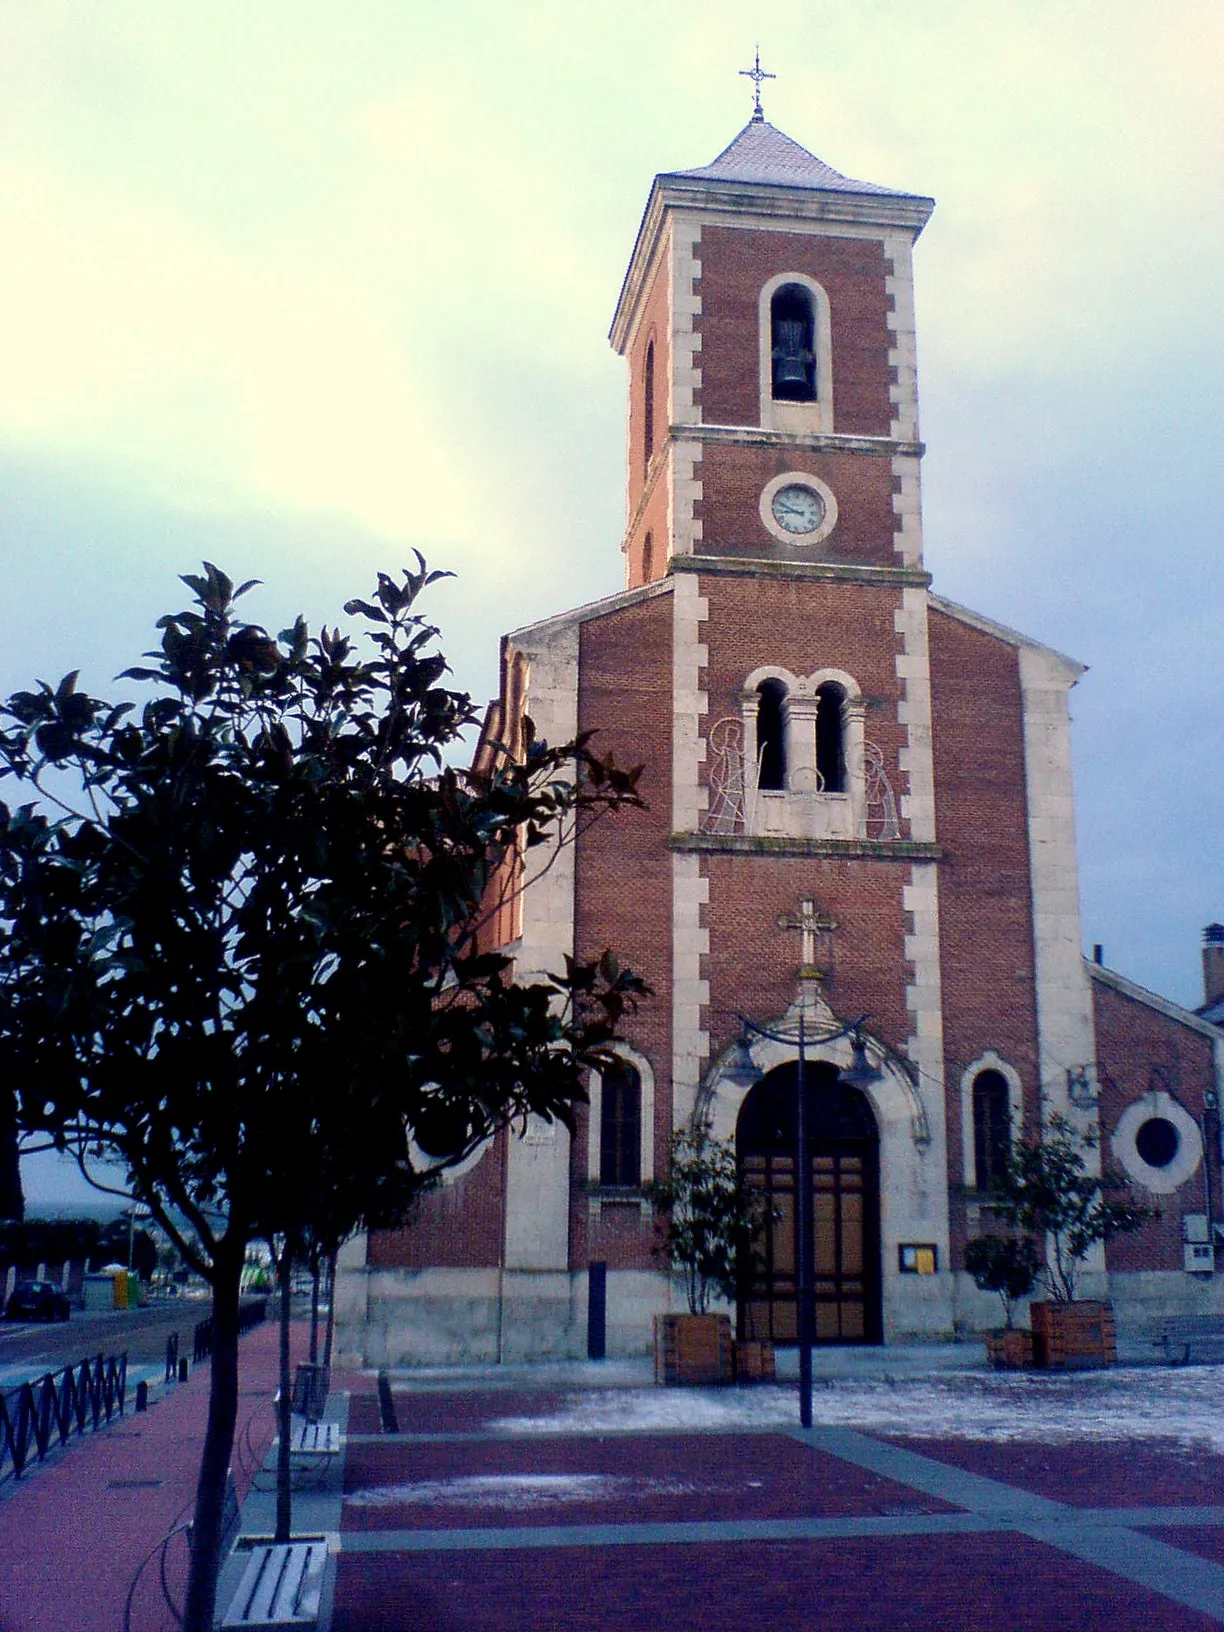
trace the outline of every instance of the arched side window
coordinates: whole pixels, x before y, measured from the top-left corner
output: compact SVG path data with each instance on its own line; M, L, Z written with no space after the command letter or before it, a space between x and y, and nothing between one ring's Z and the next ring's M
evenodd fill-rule
M829 434L835 430L831 308L826 291L809 275L794 271L778 274L763 285L758 295L760 425L765 428Z
M654 428L655 344L652 338L647 344L644 367L643 440L643 479L648 472L654 449Z
M770 322L771 357L771 393L774 401L811 402L817 397L814 317L812 294L803 285L788 282L776 290L771 299Z
M833 682L826 682L817 689L816 735L816 759L820 790L826 793L844 793L846 789L845 731L843 717L845 693L841 686Z
M771 791L785 790L787 783L787 755L784 705L787 693L784 682L770 677L762 682L757 689L756 730L756 751L759 770L757 785L761 790Z
M987 1190L1005 1174L1011 1147L1011 1112L1009 1084L999 1069L988 1068L977 1073L973 1080L972 1102L974 1152L976 1187L979 1191Z
M644 584L650 582L653 576L653 538L652 533L648 531L643 542L641 582Z
M647 1059L627 1045L617 1044L617 1058L601 1071L591 1073L589 1085L588 1152L588 1179L593 1189L636 1190L653 1174L654 1077Z

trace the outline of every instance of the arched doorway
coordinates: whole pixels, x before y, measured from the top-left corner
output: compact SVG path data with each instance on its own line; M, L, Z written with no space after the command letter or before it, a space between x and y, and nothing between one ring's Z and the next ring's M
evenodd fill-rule
M836 1067L825 1062L808 1062L805 1071L813 1234L814 1333L817 1343L877 1343L882 1341L878 1127L864 1093L841 1082ZM765 1211L755 1274L740 1296L738 1315L741 1336L788 1344L797 1343L796 1164L797 1065L792 1061L772 1070L746 1095L737 1120L736 1145L742 1181L763 1196Z

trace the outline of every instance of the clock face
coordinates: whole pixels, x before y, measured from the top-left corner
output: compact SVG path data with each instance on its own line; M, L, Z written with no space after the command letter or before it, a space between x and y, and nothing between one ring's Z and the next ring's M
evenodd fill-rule
M800 537L817 531L824 519L825 507L820 495L809 487L797 484L782 486L774 495L771 502L772 515L779 526L787 532Z

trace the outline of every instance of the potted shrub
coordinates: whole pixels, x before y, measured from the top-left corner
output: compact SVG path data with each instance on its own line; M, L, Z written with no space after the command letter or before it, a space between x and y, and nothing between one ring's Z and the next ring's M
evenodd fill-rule
M709 1310L715 1296L732 1302L753 1253L760 1220L760 1203L740 1184L733 1145L713 1139L704 1125L673 1133L667 1177L645 1187L659 1215L660 1241L657 1250L682 1279L689 1313L656 1315L654 1324L655 1380L666 1383L717 1383L731 1381L735 1362L729 1316ZM772 1352L766 1360L763 1344L744 1345L743 1374L772 1375Z
M998 1369L1021 1369L1033 1365L1033 1336L1031 1331L1015 1328L1014 1321L1015 1302L1033 1291L1041 1268L1040 1254L1036 1242L1031 1237L989 1234L968 1241L964 1256L965 1268L980 1289L998 1294L1003 1304L1005 1325L986 1333L987 1359Z
M1112 1172L1091 1173L1084 1153L1096 1148L1099 1137L1093 1128L1082 1134L1064 1116L1050 1116L1038 1142L1019 1141L1010 1154L1002 1177L995 1182L990 1199L990 1208L1019 1234L1046 1239L1047 1259L1039 1274L1050 1296L1029 1306L1036 1365L1057 1368L1105 1366L1117 1360L1112 1304L1076 1298L1077 1276L1091 1248L1141 1227L1158 1214L1133 1198L1124 1179Z

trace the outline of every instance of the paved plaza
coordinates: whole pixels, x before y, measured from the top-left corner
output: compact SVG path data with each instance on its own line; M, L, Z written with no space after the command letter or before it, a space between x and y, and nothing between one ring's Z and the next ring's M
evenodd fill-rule
M799 1430L794 1381L735 1390L655 1389L642 1362L391 1375L396 1432L386 1431L373 1374L336 1376L330 1409L345 1426L343 1462L304 1476L295 1506L295 1531L329 1534L336 1545L323 1608L332 1632L496 1632L524 1628L715 1632L720 1628L866 1629L1198 1629L1224 1624L1224 1367L1133 1367L1067 1377L987 1374L973 1347L819 1354L813 1430ZM139 1558L189 1502L207 1379L203 1369L149 1411L83 1443L0 1500L0 1554L5 1560L0 1632L121 1627L122 1601ZM269 1454L275 1335L269 1326L243 1340L243 1531L267 1534L273 1498L258 1464ZM140 1591L132 1632L160 1632L174 1623L154 1590ZM96 1567L83 1568L85 1537L94 1538Z

